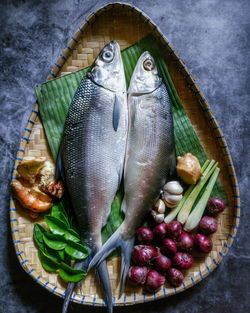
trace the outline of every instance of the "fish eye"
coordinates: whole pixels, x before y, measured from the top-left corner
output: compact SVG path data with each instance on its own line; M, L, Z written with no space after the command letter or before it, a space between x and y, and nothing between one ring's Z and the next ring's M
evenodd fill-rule
M104 61L109 63L110 62L113 60L114 54L112 51L108 50L107 50L103 52L102 57L102 58Z
M147 59L143 62L143 66L146 71L150 71L154 69L155 67L155 65L152 59Z

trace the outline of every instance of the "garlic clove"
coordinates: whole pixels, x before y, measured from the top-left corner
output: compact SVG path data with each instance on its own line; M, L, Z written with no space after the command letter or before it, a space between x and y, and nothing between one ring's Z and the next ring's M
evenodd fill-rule
M164 200L164 202L167 208L173 209L173 208L177 207L178 203L178 202L174 204L170 203L166 200Z
M165 205L163 201L164 200L159 199L156 203L155 205L155 209L158 213L162 213L161 214L165 212Z
M164 214L156 214L154 217L155 222L158 223L162 223L164 220Z
M165 191L171 194L175 194L178 195L183 193L183 189L181 185L178 181L169 181L169 182L165 184L163 188L164 190Z
M154 219L156 223L160 223L163 222L164 218L164 214L160 214L154 210L153 211L152 209L151 214Z
M178 203L182 198L183 197L182 194L178 195L171 194L165 191L163 195L163 199L168 201L169 202L173 204Z
M155 217L158 213L154 210L151 210L151 214L153 217L154 219Z

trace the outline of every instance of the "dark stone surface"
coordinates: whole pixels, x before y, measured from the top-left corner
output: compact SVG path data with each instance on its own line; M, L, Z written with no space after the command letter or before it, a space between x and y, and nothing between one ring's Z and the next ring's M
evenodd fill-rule
M234 161L240 185L242 201L242 215L240 228L235 242L227 257L215 272L198 285L179 295L152 303L125 308L115 308L114 312L159 312L212 313L250 312L249 290L250 246L248 241L249 231L249 152L250 146L249 142L250 74L250 22L249 18L250 4L249 0L205 0L199 1L185 0L153 1L147 0L141 1L128 1L144 10L158 25L181 56L195 77L217 118L228 142ZM1 247L0 258L0 313L31 313L60 312L62 301L38 286L21 268L17 261L11 241L8 211L9 184L11 172L20 135L35 101L33 86L45 80L53 64L71 36L89 12L107 3L107 1L85 0L55 0L51 1L33 0L0 0L0 37L1 41L0 54L0 81L0 145L1 149L0 202ZM105 312L104 309L72 305L68 312Z

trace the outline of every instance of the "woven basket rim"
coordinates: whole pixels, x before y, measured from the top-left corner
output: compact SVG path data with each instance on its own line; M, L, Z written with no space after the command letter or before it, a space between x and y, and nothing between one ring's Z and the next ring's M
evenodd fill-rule
M184 63L173 49L164 35L152 20L142 11L136 7L126 3L114 2L116 3L110 3L100 8L95 12L93 12L88 16L75 33L65 49L63 49L61 54L51 71L47 79L48 80L56 78L58 73L77 43L78 36L83 33L88 26L94 22L95 16L100 15L108 9L117 8L125 8L133 10L138 13L144 21L150 24L155 35L161 39L169 50L171 55L176 59L180 71L184 73L184 77L197 101L206 115L211 127L214 131L219 145L223 150L223 157L228 169L231 186L233 187L234 208L235 212L233 225L230 230L226 242L223 247L217 258L214 258L212 265L199 273L195 278L191 278L188 284L183 284L177 288L173 288L172 292L166 294L166 287L162 288L161 292L151 295L143 295L143 299L137 300L136 293L129 302L125 295L122 303L114 299L114 305L131 305L160 299L183 291L195 285L216 269L228 252L236 236L240 220L240 197L238 183L232 159L225 139L223 133L218 124L206 100L196 84L194 79L186 67ZM13 204L14 197L10 197L10 219L13 242L19 262L23 269L37 282L42 286L54 294L63 297L56 287L47 282L37 274L28 263L21 250L19 238L15 223L16 221L16 209ZM15 180L16 168L17 163L21 160L25 152L25 147L29 140L33 126L38 116L38 105L35 104L22 135L16 156L16 160L11 180ZM78 303L82 304L102 306L104 305L103 301L93 296L80 297L74 293L71 300Z

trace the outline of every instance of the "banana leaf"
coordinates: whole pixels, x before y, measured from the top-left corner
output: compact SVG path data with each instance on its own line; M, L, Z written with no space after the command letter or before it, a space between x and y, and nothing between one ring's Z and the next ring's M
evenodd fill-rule
M174 130L176 150L176 155L181 155L190 152L196 156L200 161L202 165L207 158L205 152L193 127L184 109L176 90L168 70L166 63L162 57L156 42L152 36L148 36L137 43L129 47L122 51L122 57L124 65L127 86L128 86L136 63L140 55L145 51L149 51L155 59L161 76L168 89L172 105L172 109L174 124ZM88 70L88 68L86 68L64 76L35 87L36 96L38 101L40 114L52 154L55 160L63 132L66 116L73 97L82 79ZM106 241L122 222L123 216L120 210L120 206L122 199L121 190L112 205L111 213L107 224L103 229L102 233L103 241ZM226 199L225 193L218 180L213 190L212 196Z

